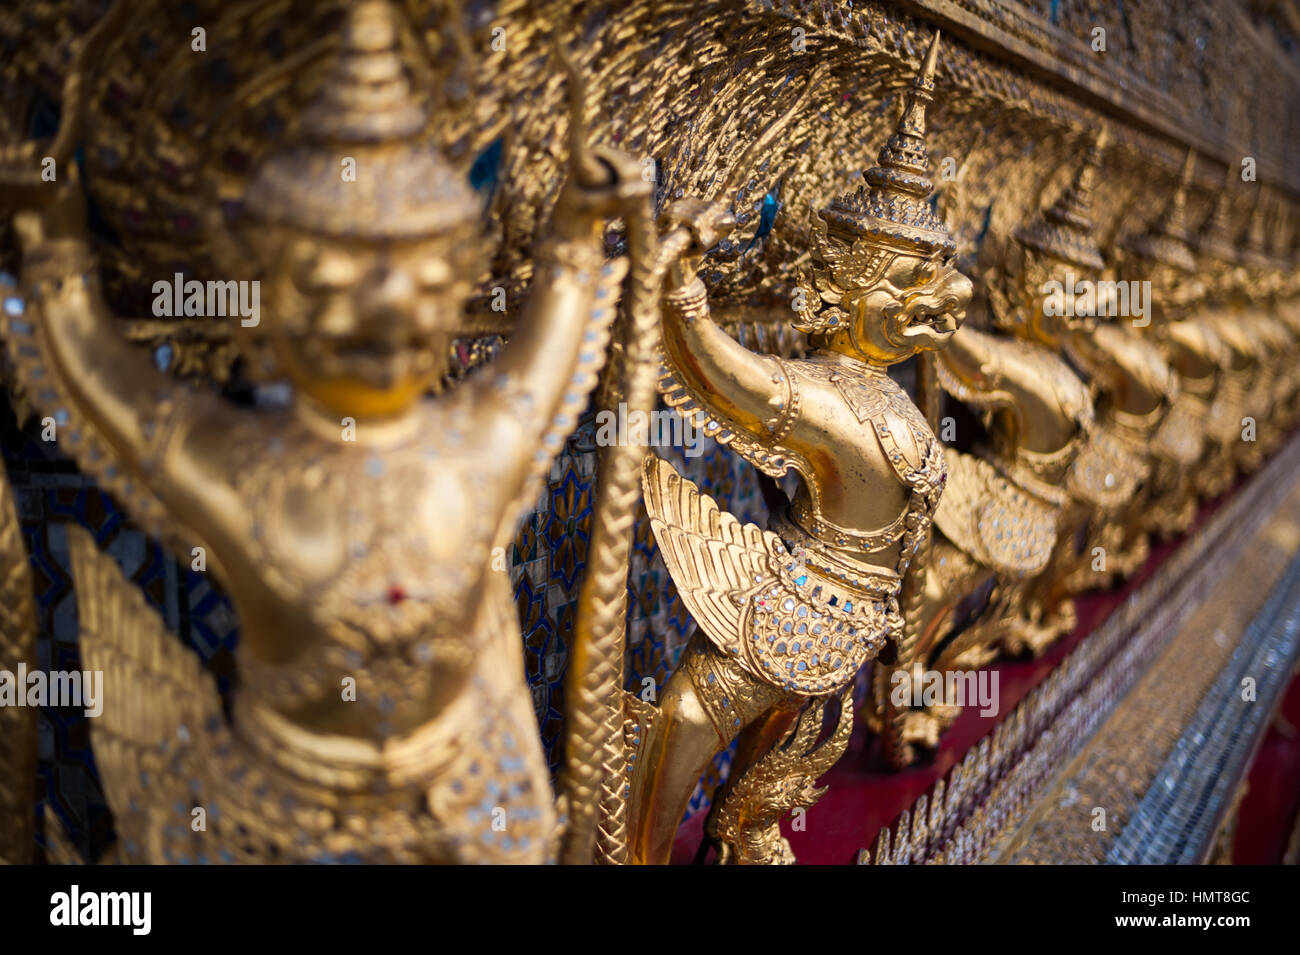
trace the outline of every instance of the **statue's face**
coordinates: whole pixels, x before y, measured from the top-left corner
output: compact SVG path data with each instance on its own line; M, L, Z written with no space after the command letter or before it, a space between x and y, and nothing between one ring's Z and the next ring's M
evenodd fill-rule
M1143 278L1151 283L1151 292L1157 315L1170 321L1184 317L1197 302L1204 296L1206 288L1205 283L1199 275L1188 273L1165 263L1152 263Z
M297 390L340 416L384 417L409 408L447 369L450 347L476 269L472 260L472 236L454 234L407 242L361 242L273 230L261 243L268 253L267 334L277 360Z
M881 279L852 296L845 304L851 305L856 346L869 360L879 364L892 364L903 361L918 353L942 348L962 324L972 295L972 283L951 264L915 254L898 254L885 269Z
M1221 263L1216 271L1218 279L1215 284L1218 288L1221 297L1230 303L1243 304L1249 299L1248 291L1250 286L1248 270L1243 266L1236 263Z
M1021 270L1020 281L1024 320L1020 327L1026 337L1056 347L1064 337L1077 333L1089 334L1096 328L1099 314L1112 314L1110 303L1096 298L1100 291L1097 281L1098 276L1091 270L1062 262L1022 246L1020 260Z

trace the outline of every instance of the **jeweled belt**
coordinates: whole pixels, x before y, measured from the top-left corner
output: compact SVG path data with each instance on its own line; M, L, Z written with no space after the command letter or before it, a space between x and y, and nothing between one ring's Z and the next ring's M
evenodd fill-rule
M841 556L827 549L827 541L802 527L786 513L774 513L769 521L769 528L786 542L793 559L815 575L844 588L855 591L865 597L876 599L896 595L901 579L897 573L889 568L866 564ZM869 550L879 550L898 540L897 536ZM896 523L901 526L906 516L906 511Z
M893 521L881 528L865 532L857 529L844 527L814 513L806 505L799 502L792 502L789 507L786 523L794 528L794 532L825 546L838 548L855 547L865 552L880 551L898 542L904 534L908 511L904 510Z

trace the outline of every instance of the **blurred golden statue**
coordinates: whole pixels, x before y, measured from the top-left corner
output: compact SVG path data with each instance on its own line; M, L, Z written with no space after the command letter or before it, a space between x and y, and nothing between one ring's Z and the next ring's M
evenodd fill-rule
M473 276L479 274L481 202L422 136L428 118L400 57L400 18L388 2L364 2L350 8L333 72L303 118L302 141L266 159L248 186L242 233L228 244L232 271L254 261L266 294L253 326L257 357L293 385L292 408L259 413L181 386L118 336L102 297L74 180L48 209L17 217L24 250L18 313L5 333L20 382L59 426L65 448L179 554L200 554L233 600L241 621L237 689L228 715L212 681L83 531L71 532L85 663L130 692L111 693L91 735L125 861L543 862L553 857L557 821L552 790L523 673L520 629L506 575L493 563L589 396L603 361L624 265L604 262L601 228L647 190L638 166L612 152L588 153L573 126L572 172L556 207L550 236L537 251L537 278L510 342L495 360L448 393L428 396L444 376Z

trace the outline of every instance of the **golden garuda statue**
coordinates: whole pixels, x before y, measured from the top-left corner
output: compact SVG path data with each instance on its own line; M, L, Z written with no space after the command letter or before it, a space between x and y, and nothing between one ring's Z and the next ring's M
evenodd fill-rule
M796 471L799 489L766 529L742 523L656 455L646 458L645 502L662 555L697 628L641 734L632 779L632 857L639 862L666 862L690 793L710 759L739 738L728 786L716 796L708 830L719 844L721 862L793 861L777 823L783 813L817 797L811 784L846 745L853 679L860 667L901 634L900 589L911 559L925 538L945 480L943 453L927 422L886 369L923 351L942 348L958 329L973 289L949 261L956 244L931 209L924 113L933 96L939 36L936 32L892 135L856 191L831 202L812 226L813 270L803 283L795 325L809 336L810 352L801 360L754 354L726 334L710 317L706 289L689 264L672 277L663 303L664 394L668 403L770 476ZM708 248L725 224L725 208L682 200L666 214L696 230L696 252ZM839 728L818 750L808 729L835 700L840 707ZM773 752L786 737L803 752Z
M1217 496L1231 487L1254 443L1243 441L1251 404L1250 394L1259 360L1258 344L1240 319L1252 295L1251 276L1241 260L1238 236L1232 222L1234 207L1244 198L1234 168L1229 167L1226 182L1195 239L1194 248L1207 288L1202 307L1187 318L1197 335L1216 342L1211 353L1218 366L1213 390L1210 394L1206 425L1207 446L1193 480L1201 496ZM1250 223L1255 224L1257 204Z
M936 360L937 381L957 400L983 412L989 437L971 453L949 451L949 484L935 516L936 533L903 651L892 670L881 669L874 681L874 726L887 737L886 754L895 765L907 765L935 746L961 710L948 701L934 705L898 707L893 701L895 682L919 669L941 671L974 669L990 663L1000 653L1038 653L1075 625L1067 582L1077 557L1073 530L1092 514L1115 509L1130 496L1139 479L1120 468L1095 421L1093 392L1063 356L1070 341L1091 336L1099 327L1094 313L1050 308L1049 281L1067 282L1067 272L1092 281L1105 265L1091 234L1090 204L1102 143L1093 142L1075 175L1055 201L994 247L985 304L994 329L965 326Z
M621 260L605 261L602 226L648 192L639 166L611 151L586 151L574 125L571 167L518 329L496 358L459 386L439 394L474 274L483 205L421 135L428 118L401 58L400 18L386 2L364 2L349 9L331 72L303 118L300 140L270 155L253 174L233 247L242 246L264 291L264 313L248 326L250 353L291 382L295 401L286 409L254 411L190 389L162 373L117 334L103 300L75 179L60 184L53 203L17 215L24 259L3 332L17 378L85 470L126 502L137 519L180 553L199 555L232 598L242 625L233 713L225 713L214 682L87 535L70 533L85 663L130 693L111 693L91 735L125 861L227 861L541 862L553 858L558 816L522 669L519 622L496 549L503 546L598 378L624 268Z
M1070 309L1079 316L1058 341L1063 352L1086 379L1092 394L1096 418L1087 450L1070 470L1070 488L1078 507L1064 529L1064 541L1082 528L1082 545L1072 542L1077 551L1074 569L1058 565L1053 572L1065 574L1065 585L1072 593L1095 589L1126 577L1144 563L1149 553L1145 500L1155 462L1170 457L1154 439L1179 392L1178 378L1155 344L1143 337L1135 326L1150 321L1154 305L1139 284L1117 278L1124 268L1106 268L1090 215L1089 200L1101 170L1104 140L1092 144L1075 179L1056 207L1067 206L1073 215L1056 216L1051 226L1034 230L1024 238L1055 264L1035 278L1062 286Z
M1195 153L1189 150L1175 191L1155 221L1144 232L1127 243L1120 256L1125 272L1150 283L1152 315L1141 331L1154 342L1177 376L1178 386L1162 423L1151 438L1154 461L1151 481L1133 514L1152 532L1164 536L1187 530L1196 514L1195 471L1205 452L1210 404L1224 357L1224 343L1208 324L1189 320L1190 312L1207 288L1199 273L1188 209L1196 165Z

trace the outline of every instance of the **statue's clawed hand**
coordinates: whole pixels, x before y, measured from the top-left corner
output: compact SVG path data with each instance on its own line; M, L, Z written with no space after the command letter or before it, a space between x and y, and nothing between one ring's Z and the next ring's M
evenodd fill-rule
M695 257L701 256L715 245L736 227L736 219L727 205L714 201L708 201L692 197L685 197L672 203L660 216L660 229L665 233L679 227L686 229L693 240L685 255Z
M571 163L571 173L559 200L556 210L588 222L625 215L653 193L653 181L644 177L641 164L619 150L600 146L582 150L583 155Z

